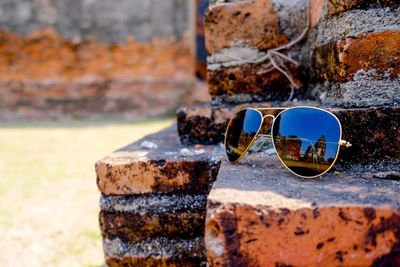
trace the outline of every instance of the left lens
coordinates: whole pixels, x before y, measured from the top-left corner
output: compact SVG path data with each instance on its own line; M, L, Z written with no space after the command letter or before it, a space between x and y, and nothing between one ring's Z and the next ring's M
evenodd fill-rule
M329 170L333 165L336 159L339 148L339 141L341 137L341 128L338 119L332 114L326 111L313 108L300 108L287 109L279 114L276 119L272 128L273 142L277 152L280 158L287 168L296 174L305 177L310 178L318 176Z
M228 126L226 134L225 143L225 147L227 159L231 162L236 162L243 154L246 150L251 144L255 136L259 130L261 126L262 122L262 115L259 111L251 109L245 109L237 112L232 118Z

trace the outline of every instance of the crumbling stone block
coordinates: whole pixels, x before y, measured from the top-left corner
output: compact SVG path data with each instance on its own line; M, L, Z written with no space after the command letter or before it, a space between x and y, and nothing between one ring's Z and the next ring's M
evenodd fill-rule
M99 189L102 193L110 195L124 195L148 193L167 193L171 192L198 193L203 193L208 192L210 185L214 180L219 166L219 156L216 147L206 147L199 149L192 147L184 147L179 141L176 131L175 125L169 128L156 134L152 135L116 151L105 158L96 163L97 183ZM148 148L143 142L147 142L158 148ZM179 151L183 149L187 149L184 151Z
M265 153L254 153L245 157L243 162L235 165L223 161L217 179L208 197L205 239L209 266L382 266L397 266L400 262L400 216L399 212L400 202L400 183L396 181L368 178L363 178L363 174L346 173L334 174L326 174L319 178L306 180L293 175L285 169L275 155L269 156Z

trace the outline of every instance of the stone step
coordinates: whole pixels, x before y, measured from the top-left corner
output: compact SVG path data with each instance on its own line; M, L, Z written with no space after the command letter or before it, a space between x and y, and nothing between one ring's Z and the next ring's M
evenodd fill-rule
M340 120L342 127L343 135L342 139L346 140L352 143L352 147L341 150L339 156L339 165L347 166L354 164L370 164L376 166L385 165L385 161L394 165L389 168L399 169L398 165L400 156L400 107L382 106L384 107L358 108L349 109L337 108L328 109L335 114ZM276 102L266 102L262 103L252 103L244 105L233 105L206 103L199 105L181 107L177 112L178 128L181 140L184 144L203 143L218 143L223 141L227 124L234 111L244 107L264 107L281 106ZM294 102L292 103L285 103L282 106L313 106L316 102Z
M180 143L175 124L172 126L155 134L146 137L111 154L96 163L97 180L98 186L101 192L99 221L101 230L106 261L109 266L205 266L206 262L205 253L203 242L206 207L206 198L219 169L222 152L220 146L184 146Z
M216 181L208 197L205 239L209 266L390 266L400 266L400 181L366 178L352 173L328 174L316 179L303 179L292 174L284 168L276 156L269 156L264 153L254 153L245 157L242 163L234 165L223 161Z
M202 146L198 148L194 146L186 147L181 144L177 135L176 124L167 129L146 137L138 141L116 151L96 163L97 183L99 190L103 193L109 195L128 195L148 193L169 193L178 192L190 194L208 193L210 186L215 179L219 166L220 152L220 148L215 146Z
M132 243L122 242L119 238L111 239L103 238L103 247L105 254L106 264L111 267L123 266L136 267L156 266L169 267L184 267L207 266L204 247L204 241L202 237L187 240L185 239L177 239L171 240L167 238L162 237L158 238L150 238L138 243Z

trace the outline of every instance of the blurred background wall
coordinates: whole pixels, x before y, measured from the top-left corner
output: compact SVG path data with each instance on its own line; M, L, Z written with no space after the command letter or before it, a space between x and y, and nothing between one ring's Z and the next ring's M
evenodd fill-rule
M91 0L0 0L0 24L4 30L25 36L40 29L51 27L62 37L75 42L79 42L94 38L101 43L115 43L124 42L129 36L138 41L148 41L155 37L173 36L179 39L189 26L188 9L189 1L185 0Z
M184 101L205 100L206 93L203 85L199 85L194 76L196 66L194 42L196 27L189 27L197 20L191 9L204 10L204 1L169 0L0 0L0 118L5 119L58 118L67 116L82 117L104 114L111 116L122 116L128 118L138 118L163 115L174 112L177 105Z

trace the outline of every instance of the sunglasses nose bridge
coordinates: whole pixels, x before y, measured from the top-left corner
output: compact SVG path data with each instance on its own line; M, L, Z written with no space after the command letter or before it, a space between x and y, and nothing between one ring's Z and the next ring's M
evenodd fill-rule
M270 114L266 114L268 115L264 115L263 118L264 119L268 117L271 117L273 121L274 119L275 121L275 116Z
M256 139L261 138L259 137L264 137L268 139L272 139L272 135L267 133L263 131L263 125L261 125L261 128L259 133L257 134ZM272 121L269 127L268 131L269 133L275 119L275 116L270 114L268 114L261 117L263 118L262 123L263 124L265 123L265 119L267 118L271 118L272 120Z

